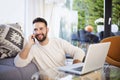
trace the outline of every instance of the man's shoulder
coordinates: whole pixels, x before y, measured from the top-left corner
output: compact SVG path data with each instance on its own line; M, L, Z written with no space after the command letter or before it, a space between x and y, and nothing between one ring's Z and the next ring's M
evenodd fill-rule
M51 38L50 41L51 46L52 45L59 46L59 47L63 45L64 44L64 40L60 38Z
M64 43L68 43L69 42L61 38L53 38L52 37L51 42L55 43L64 44Z
M54 37L55 38L50 38L50 40L55 41L59 41L64 40L62 38L58 38Z

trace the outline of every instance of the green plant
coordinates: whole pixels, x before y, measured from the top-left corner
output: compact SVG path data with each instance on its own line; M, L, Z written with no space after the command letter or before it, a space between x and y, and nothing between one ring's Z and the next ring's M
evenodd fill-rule
M78 17L78 29L84 29L84 27L87 27L85 26L90 25L94 27L94 28L96 32L96 26L94 22L95 20L101 17L103 17L103 0L73 0L73 9L78 11L79 12Z
M104 15L104 0L73 0L73 10L77 10L78 12L78 29L82 29L87 25L92 25L94 28L96 32L96 26L98 25L95 25L94 21L99 18L102 17L103 19ZM112 24L114 24L118 25L120 31L120 1L118 0L112 0Z
M112 16L112 23L118 25L120 31L120 1L118 0L113 0L112 3L112 13L113 11Z

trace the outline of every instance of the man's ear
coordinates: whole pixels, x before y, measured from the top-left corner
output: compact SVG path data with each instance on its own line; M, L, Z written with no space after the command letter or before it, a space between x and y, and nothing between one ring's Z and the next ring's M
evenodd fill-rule
M49 28L47 26L47 32L49 32Z

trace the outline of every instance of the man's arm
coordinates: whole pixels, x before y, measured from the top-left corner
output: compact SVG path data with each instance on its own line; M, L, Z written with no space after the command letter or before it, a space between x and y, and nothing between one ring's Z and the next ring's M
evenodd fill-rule
M82 62L85 55L85 53L82 49L75 46L74 46L68 42L64 40L61 40L63 49L64 49L65 53L66 53L70 54L73 58L73 64Z
M29 38L28 44L27 42L25 46L23 49L19 54L19 55L22 59L26 59L28 55L33 44L35 43L33 37L35 35L31 35Z
M73 64L83 62L83 61L85 54L83 50L79 48L75 51L73 58Z
M29 53L32 46L31 44L27 43L26 43L25 47L23 49L19 54L20 58L25 59L26 59Z
M15 57L14 62L15 66L19 67L23 67L27 65L32 59L32 56L30 55L29 54L31 48L34 43L35 43L33 39L32 40L33 35L32 34L29 38L29 39L28 43L26 43L22 51Z

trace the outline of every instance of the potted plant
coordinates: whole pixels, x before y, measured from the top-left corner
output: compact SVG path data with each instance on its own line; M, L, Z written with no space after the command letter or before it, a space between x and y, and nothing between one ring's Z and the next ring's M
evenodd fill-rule
M97 25L97 32L98 32L104 31L104 18L99 18L95 20L95 24Z
M99 18L95 20L95 24L98 25L104 25L104 18Z

